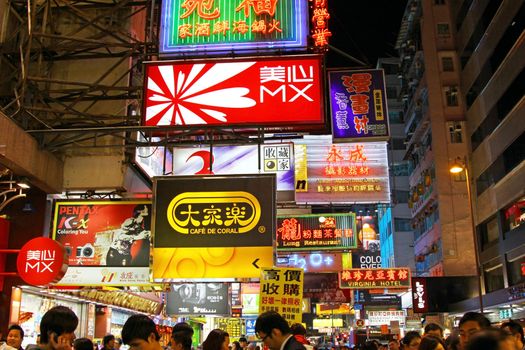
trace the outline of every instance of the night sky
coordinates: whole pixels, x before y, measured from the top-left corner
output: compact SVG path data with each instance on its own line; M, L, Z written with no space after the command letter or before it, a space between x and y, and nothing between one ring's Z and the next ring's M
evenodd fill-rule
M366 63L371 67L375 67L378 58L397 56L397 52L394 48L407 0L328 0L330 17L328 26L333 35L329 40L330 45ZM330 49L327 55L327 67L363 67Z

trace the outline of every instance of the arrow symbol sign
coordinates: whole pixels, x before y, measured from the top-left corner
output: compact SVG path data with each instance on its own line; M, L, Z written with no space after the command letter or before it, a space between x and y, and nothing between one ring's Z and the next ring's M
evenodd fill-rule
M255 268L259 269L259 265L258 267L257 263L259 260L259 258L255 259L252 263L252 264Z

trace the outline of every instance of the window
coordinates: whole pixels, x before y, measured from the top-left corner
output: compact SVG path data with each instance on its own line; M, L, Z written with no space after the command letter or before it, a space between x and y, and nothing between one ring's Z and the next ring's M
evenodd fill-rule
M413 230L411 228L410 219L400 218L394 218L394 227L396 232L403 231L409 231Z
M484 273L485 287L487 293L495 291L504 288L503 273L503 268L502 264L489 263L483 266Z
M388 99L392 99L397 97L397 89L394 87L387 87L386 90L386 94Z
M453 72L454 70L453 58L451 57L442 57L441 60L442 64L442 68L443 72Z
M512 230L520 226L525 225L525 196L524 196L514 202L503 210L503 218L504 216L503 228L505 232Z
M409 162L407 161L405 161L401 163L395 163L392 165L391 172L393 175L394 176L408 176L410 175Z
M510 286L515 285L519 283L525 282L525 256L516 259L512 261L507 262L507 268L509 284Z
M451 143L463 143L462 138L462 126L461 122L448 122L447 125L449 130L450 140Z
M454 85L455 86L445 86L444 89L446 100L446 105L450 107L459 105L458 94L458 87Z
M499 240L499 232L498 221L497 217L492 217L492 218L483 223L478 226L478 230L480 234L481 238L481 245L482 251L489 247L495 245Z
M438 36L445 37L449 36L450 35L449 24L447 23L438 23L437 26L437 32Z
M403 190L394 190L393 196L394 194L394 200L398 203L408 203L409 191Z
M406 146L404 142L404 138L392 138L391 141L392 149L395 150L405 150L406 148Z

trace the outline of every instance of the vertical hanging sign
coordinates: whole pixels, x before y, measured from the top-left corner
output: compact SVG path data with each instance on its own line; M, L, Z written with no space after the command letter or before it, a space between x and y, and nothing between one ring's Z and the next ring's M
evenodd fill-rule
M297 268L261 268L260 293L259 313L270 311L276 311L287 320L290 324L302 322L302 305L303 289L304 273L303 269Z

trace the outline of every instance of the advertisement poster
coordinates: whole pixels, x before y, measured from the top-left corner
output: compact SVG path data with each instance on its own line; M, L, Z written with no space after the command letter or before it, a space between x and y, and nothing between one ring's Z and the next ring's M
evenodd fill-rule
M384 73L382 69L373 69L369 70L349 71L332 71L328 72L329 79L331 116L334 142L340 141L373 140L387 140L389 135L388 118Z
M259 266L274 266L273 242L275 231L275 193L275 174L260 174L262 175L226 176L185 176L159 177L154 179L154 231L153 276L155 280L199 278L234 278L259 277Z
M380 253L380 242L377 216L367 215L358 215L356 218L356 223L358 231L358 235L359 245L361 247L366 251L376 253Z
M369 323L369 325L373 326L388 325L392 322L399 322L400 326L405 324L405 310L393 310L395 311L389 310L391 311L367 311L367 315Z
M258 315L259 310L260 296L259 294L260 290L260 283L242 283L241 286L242 311L242 315Z
M199 315L203 314L220 315L229 315L228 288L228 283L186 283L182 284L173 284L170 291L167 295L166 313L171 316L186 315Z
M342 303L353 303L353 292L347 289L341 289L339 286L337 273L329 273L317 274L309 273L305 274L304 291L304 297L309 299L315 303L331 303L335 302Z
M58 285L132 285L149 284L149 265L152 205L150 201L59 201L55 202L53 226L51 234L54 239L64 245L69 254L69 269Z
M295 160L296 202L302 204L358 203L390 203L390 191L388 173L388 155L386 142L369 142L340 144L318 143L301 143L305 141L298 141L294 143Z
M259 313L270 311L276 311L291 324L302 322L302 305L303 291L304 273L302 269L290 268L262 268L260 281L260 302Z
M279 126L279 130L299 130L324 128L325 120L323 109L323 78L321 64L321 56L306 55L300 56L266 57L212 60L178 61L174 62L160 61L150 62L145 65L145 79L143 107L143 126L180 125L212 125L245 127L250 126Z
M306 49L308 30L308 0L282 0L258 1L232 0L188 1L167 0L162 2L160 37L160 53L168 55L207 55L211 53L254 52L272 52L293 49Z
M346 269L339 273L340 283L340 288L361 289L395 288L410 288L410 268L380 268L376 269L370 268L366 269Z
M289 143L284 143L280 144L251 145L235 146L214 146L210 151L210 147L175 147L173 150L174 159L173 164L173 175L205 175L209 174L224 175L268 173L276 173L277 191L294 191L295 184L294 177L293 144Z
M299 250L343 249L353 248L357 247L355 214L350 213L344 214L316 214L292 216L278 216L277 221L277 228L276 239L278 251Z

